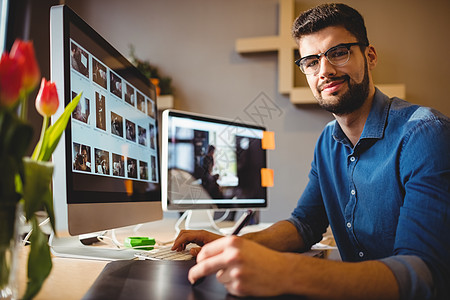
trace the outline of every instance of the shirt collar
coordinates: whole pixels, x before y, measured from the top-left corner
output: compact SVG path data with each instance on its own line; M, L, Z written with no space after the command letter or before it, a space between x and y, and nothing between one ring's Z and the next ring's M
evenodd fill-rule
M376 88L374 96L371 110L367 119L362 133L360 139L379 139L383 138L386 125L387 125L387 118L391 101L390 101L389 97ZM348 140L337 121L336 120L333 132L333 137L336 141L341 142Z

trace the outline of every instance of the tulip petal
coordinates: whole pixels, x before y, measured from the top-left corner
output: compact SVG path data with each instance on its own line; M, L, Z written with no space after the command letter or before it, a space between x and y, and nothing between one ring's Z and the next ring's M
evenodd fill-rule
M15 104L18 100L22 85L23 75L23 70L21 65L17 59L11 57L6 53L4 53L1 58L0 63L0 106L9 107Z
M59 100L55 83L47 81L45 78L42 78L41 85L40 89L37 95L35 105L38 112L43 116L48 117L56 113L56 111L59 105Z
M29 41L16 40L13 45L11 49L10 56L16 59L21 63L23 70L23 78L22 89L27 93L31 92L35 88L39 82L40 76L40 71L39 66L36 59L34 49L33 42Z

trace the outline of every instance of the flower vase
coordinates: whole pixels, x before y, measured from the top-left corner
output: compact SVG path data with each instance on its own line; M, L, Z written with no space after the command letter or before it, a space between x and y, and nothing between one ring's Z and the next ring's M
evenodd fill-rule
M9 299L7 300L18 299L19 288L18 281L18 269L19 253L21 244L20 233L20 229L23 224L23 212L22 203L4 203L0 201L0 299L2 300Z
M23 190L24 208L24 212L26 219L31 226L32 233L29 238L30 248L27 264L28 273L27 274L28 279L26 291L22 299L31 299L39 292L44 282L50 273L52 265L50 250L48 243L48 237L43 231L39 225L43 223L39 218L38 212L45 211L53 227L54 222L53 201L52 197L51 186L54 164L51 162L34 160L28 157L23 157L24 171L24 185ZM26 239L28 242L28 235Z
M0 192L0 299L13 299L17 297L16 286L16 269L22 270L21 266L17 266L18 259L17 247L24 242L16 240L20 236L14 226L17 220L25 219L31 228L24 240L30 243L28 254L27 269L27 285L23 300L32 299L40 290L52 267L48 237L39 227L44 224L38 220L39 212L43 211L47 214L53 231L55 222L52 199L51 184L53 172L53 165L50 161L53 152L58 144L74 110L80 101L81 93L76 96L65 108L63 113L49 127L50 117L55 114L59 104L58 94L55 83L49 82L43 77L35 103L36 109L43 118L41 135L30 159L25 157L33 136L32 126L26 122L27 99L39 82L40 72L35 56L32 42L16 40L11 49L10 53L3 52L0 59ZM17 218L17 203L21 203L22 218Z

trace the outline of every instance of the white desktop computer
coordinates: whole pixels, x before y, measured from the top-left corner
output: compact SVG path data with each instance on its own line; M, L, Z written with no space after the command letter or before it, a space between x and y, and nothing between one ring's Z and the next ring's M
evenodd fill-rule
M61 104L54 120L61 114L65 106L76 95L82 91L82 97L70 120L53 157L55 168L53 188L57 230L67 230L73 236L137 224L162 219L157 110L155 87L126 58L68 7L62 5L51 8L51 80L56 83ZM71 239L53 239L51 244L53 253L60 256L102 258L109 259L132 258L134 254L123 251L115 251L83 246L76 237Z
M53 188L57 230L70 232L71 238L52 238L50 242L53 255L62 256L101 259L128 259L133 257L133 251L124 251L86 246L80 243L78 236L162 219L162 210L186 212L185 228L217 229L212 216L214 211L234 211L267 208L267 196L266 187L262 186L261 170L266 167L266 152L262 147L264 127L233 120L179 111L168 110L163 113L161 164L160 159L158 132L159 127L155 87L117 50L67 6L63 5L51 8L51 80L55 81L62 104L53 119L61 114L65 105L79 93L83 93L79 104L73 113L70 121L53 156L55 166Z

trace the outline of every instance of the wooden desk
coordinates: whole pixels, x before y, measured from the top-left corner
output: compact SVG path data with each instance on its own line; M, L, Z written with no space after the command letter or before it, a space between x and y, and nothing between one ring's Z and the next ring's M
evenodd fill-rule
M52 261L53 263L53 267L51 272L44 284L41 290L35 299L49 300L54 299L81 299L93 283L108 262L106 261L101 261L74 259L62 258L54 257ZM23 296L26 286L26 255L29 250L25 249L21 253L21 267L19 275L19 295Z
M68 299L81 299L91 286L109 261L76 259L52 257L53 267L41 290L35 299L37 300ZM123 241L127 236L150 236L162 241L168 241L173 239L175 233L174 226L176 219L167 219L163 220L144 224L137 232L133 232L134 226L122 228L115 231L119 241ZM29 247L22 247L19 258L19 296L23 296L26 286L26 262L28 255ZM114 247L111 245L97 245L100 247ZM60 236L64 236L68 233L61 233Z
M38 295L36 296L35 300L70 299L81 299L89 289L103 269L109 261L75 259L56 257L52 257L53 267L51 272ZM167 219L163 220L144 224L137 232L133 232L134 227L128 227L116 230L116 234L119 241L123 241L127 236L150 236L162 241L168 241L173 239L175 233L174 229L175 219ZM28 255L29 247L22 247L19 260L19 295L23 296L26 286L26 262ZM331 239L327 234L323 240L328 241ZM325 257L330 258L329 252L325 252ZM227 226L232 226L232 222L224 225ZM99 245L97 246L104 247L105 245ZM111 247L111 245L106 246Z

